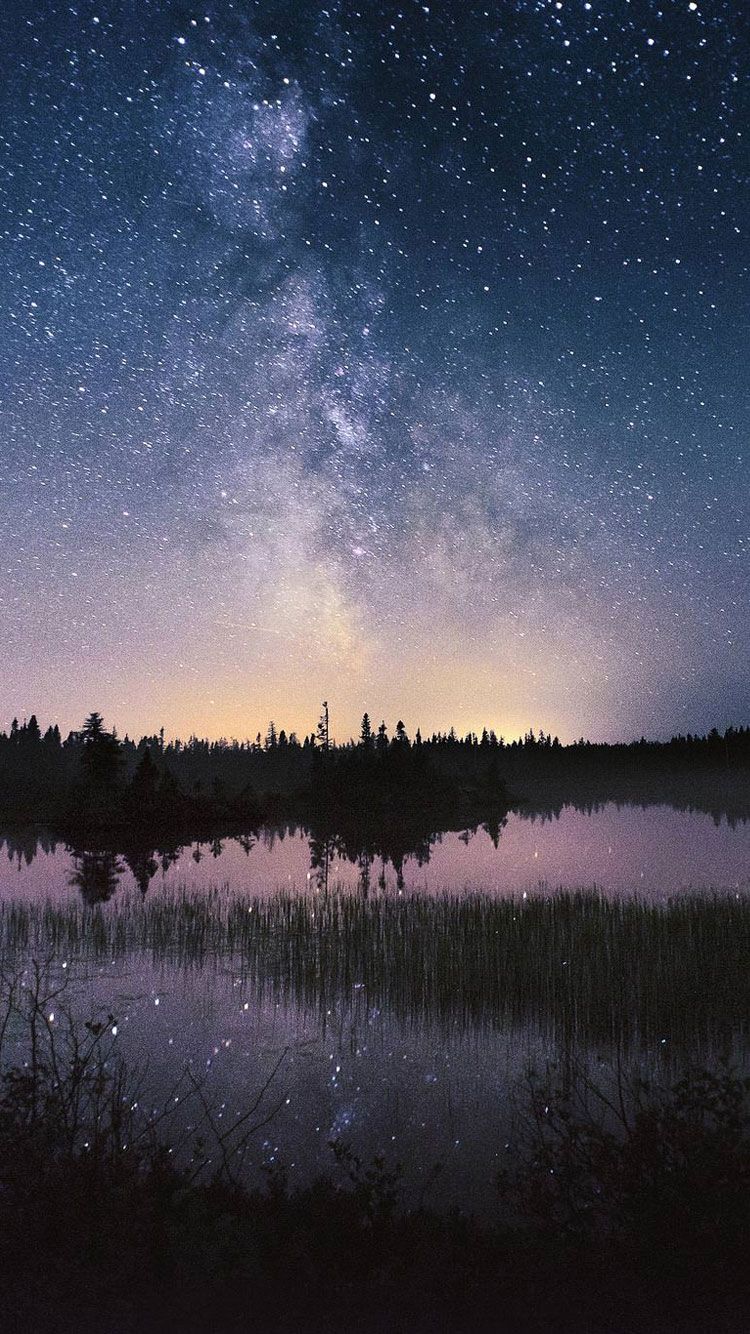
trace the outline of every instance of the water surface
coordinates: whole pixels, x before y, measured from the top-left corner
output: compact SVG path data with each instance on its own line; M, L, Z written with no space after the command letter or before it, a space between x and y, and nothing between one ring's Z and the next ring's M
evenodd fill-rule
M528 1070L581 1058L605 1083L622 1056L657 1074L688 1056L698 1062L748 1057L746 954L750 900L750 823L731 824L702 813L608 805L592 813L565 807L558 815L511 813L502 829L444 833L396 862L342 856L336 845L291 828L178 848L74 849L37 831L6 832L0 864L0 950L4 969L22 969L41 956L71 979L70 1000L80 1015L99 1005L117 1017L118 1042L130 1062L147 1067L148 1094L158 1103L187 1067L202 1082L223 1126L242 1113L278 1063L264 1107L271 1115L252 1148L253 1171L282 1163L296 1181L333 1167L330 1140L346 1139L365 1160L377 1154L406 1164L410 1194L491 1209L493 1176L512 1143L511 1097ZM175 1108L187 1127L197 1123L199 1109L181 1087ZM598 900L567 898L566 892L597 886Z
M93 900L139 887L151 893L220 885L255 896L275 894L280 889L306 891L311 883L355 887L365 878L371 887L443 893L477 888L492 894L517 895L543 886L554 888L596 887L606 894L661 898L693 888L744 889L750 885L750 822L731 823L702 812L688 812L661 805L642 808L609 804L591 813L567 806L558 815L539 812L510 813L505 824L492 835L486 830L441 833L397 864L377 858L352 860L338 853L333 839L325 846L301 829L286 827L236 839L158 849L137 845L100 866L101 883L97 885L97 865L87 879L86 848L74 849L35 831L17 831L0 837L6 853L0 857L0 898L49 897L60 901L81 892Z

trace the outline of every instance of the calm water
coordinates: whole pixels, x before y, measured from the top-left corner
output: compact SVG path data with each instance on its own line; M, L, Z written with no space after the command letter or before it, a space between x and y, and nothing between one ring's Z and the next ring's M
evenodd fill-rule
M662 898L692 888L743 890L750 886L750 823L716 822L709 814L678 811L665 806L641 808L608 806L590 814L567 807L557 816L510 814L495 843L487 832L441 834L422 855L406 856L399 872L392 864L376 860L368 867L371 887L417 889L431 893L456 892L469 888L504 895L528 893L542 884L551 888L597 887L606 894ZM71 899L83 891L95 900L136 889L136 875L149 894L214 885L256 896L274 895L279 889L304 891L327 877L329 886L354 887L361 882L363 866L313 844L303 831L285 829L243 839L200 844L164 851L140 848L114 858L103 868L109 878L97 886L96 865L87 883L82 857L61 844L27 831L0 839L0 898Z
M410 1195L418 1198L438 1160L443 1168L427 1198L455 1200L468 1207L490 1207L493 1174L502 1161L510 1133L510 1092L529 1069L562 1060L566 1045L551 1023L544 979L529 969L529 990L514 1020L484 1022L481 1005L435 1015L429 1008L388 1003L388 973L399 949L374 937L382 983L377 992L357 974L327 989L326 978L300 969L298 987L274 986L273 958L264 973L229 949L177 964L150 948L131 946L105 957L71 949L56 952L55 967L65 964L76 1010L104 1006L118 1018L118 1040L129 1060L148 1063L148 1085L160 1099L187 1066L200 1078L223 1126L246 1109L276 1063L281 1062L263 1107L274 1114L253 1145L254 1169L283 1162L293 1181L333 1167L329 1141L343 1136L365 1159L379 1153L407 1164ZM750 888L750 823L735 825L659 806L643 809L607 807L591 815L567 808L556 818L510 816L496 843L487 833L442 835L425 854L405 858L400 870L379 861L369 866L369 905L393 897L410 914L409 893L437 900L444 894L516 897L594 886L613 901L659 903L708 886L743 902ZM85 936L87 917L79 908L109 898L96 913L127 915L217 886L216 903L300 895L313 904L327 877L328 896L362 887L363 867L313 843L300 831L286 830L247 840L188 846L168 853L138 848L90 867L85 854L28 833L6 838L0 862L0 899L34 905L46 900L78 912ZM649 1072L668 1068L678 1034L666 1024L632 1045L638 1060ZM588 1035L583 1056L605 1082L616 1055L614 1044ZM552 947L549 968L585 981L589 959L573 957L561 939L559 960ZM199 1111L180 1091L176 1114L189 1127ZM732 1037L732 1054L744 1058L748 1042L741 1025ZM280 940L279 953L299 951L299 942ZM473 962L472 937L461 957ZM477 958L486 943L477 938ZM633 958L634 978L642 960Z

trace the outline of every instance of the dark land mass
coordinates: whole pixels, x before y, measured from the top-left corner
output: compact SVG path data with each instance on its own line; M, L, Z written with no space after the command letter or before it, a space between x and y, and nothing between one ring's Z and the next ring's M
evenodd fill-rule
M453 733L409 739L401 722L390 738L384 724L374 733L365 714L360 741L337 746L327 740L327 727L301 741L270 726L266 738L247 743L192 739L165 743L163 735L121 740L93 713L80 730L63 739L55 726L42 735L35 717L0 734L0 816L5 824L38 823L70 835L112 834L120 830L200 837L236 833L288 819L351 842L355 830L371 843L402 825L404 844L413 847L434 831L497 823L511 807L555 811L568 803L591 808L608 801L643 804L659 802L712 813L717 818L750 819L750 727L668 740L608 746L581 741L565 746L541 732L507 744L489 731L460 738Z
M0 735L0 819L9 855L30 862L38 847L63 841L74 857L74 880L87 903L109 900L127 867L144 894L157 870L176 862L187 845L194 845L194 859L220 854L224 838L235 838L249 850L259 830L284 832L297 825L309 834L312 875L324 886L335 857L357 864L364 891L377 861L392 865L399 879L408 857L424 865L441 833L486 830L497 844L511 810L528 819L555 818L567 804L591 812L607 802L648 805L661 802L733 822L750 818L750 728L627 745L562 744L541 733L507 744L490 732L460 738L452 734L410 739L400 723L390 739L383 724L374 734L365 718L358 743L329 745L325 731L300 741L271 726L265 739L249 743L198 740L165 742L162 735L119 740L96 713L64 740L55 726L42 735L34 718Z

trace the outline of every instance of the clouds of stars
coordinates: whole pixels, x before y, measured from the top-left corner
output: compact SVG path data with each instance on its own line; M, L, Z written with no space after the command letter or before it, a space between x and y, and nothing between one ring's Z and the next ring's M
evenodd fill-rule
M431 726L543 728L611 737L745 721L749 630L747 435L747 26L739 0L661 5L652 0L520 0L501 6L226 4L193 9L183 3L54 4L40 14L12 2L3 13L4 78L0 146L4 521L0 529L0 597L4 609L6 712L58 714L72 726L86 707L100 707L123 727L249 734L270 717L307 731L322 696L335 699L340 733L353 731L363 708Z

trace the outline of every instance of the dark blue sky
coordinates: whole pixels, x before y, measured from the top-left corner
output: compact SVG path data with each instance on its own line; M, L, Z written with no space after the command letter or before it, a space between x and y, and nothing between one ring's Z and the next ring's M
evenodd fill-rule
M326 695L340 735L354 730L362 710L424 727L493 725L511 735L527 726L610 737L748 722L750 488L748 484L748 15L742 2L551 0L429 5L59 3L4 5L0 185L3 226L0 441L6 486L0 537L4 713L56 715L69 726L93 706L124 728L252 734L268 720L307 731Z

